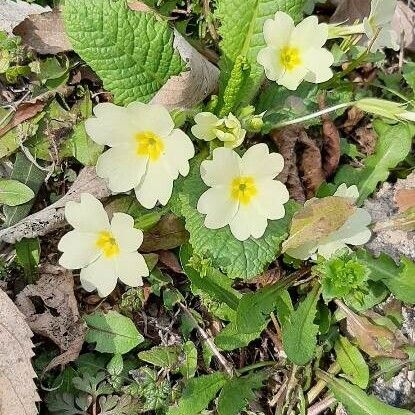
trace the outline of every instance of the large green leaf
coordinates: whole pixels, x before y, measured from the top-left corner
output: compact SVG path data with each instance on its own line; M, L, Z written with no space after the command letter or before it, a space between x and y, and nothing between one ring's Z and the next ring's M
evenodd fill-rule
M167 81L171 76L180 74L185 69L185 65L173 46L173 32L165 21L158 21L152 13L137 12L130 10L127 4L127 0L110 1L106 0L66 0L64 11L65 26L74 49L98 75L102 79L105 88L113 94L115 103L124 105L134 101L148 102Z
M337 378L318 369L318 375L326 382L338 401L342 403L346 409L349 415L376 415L380 414L385 415L413 415L413 413L407 410L395 408L384 403L375 397L366 394L362 389L343 380Z
M220 389L221 389L228 379L226 374L220 372L216 372L212 374L190 379L186 384L186 386L180 399L177 406L170 407L167 415L195 415L207 408L211 400L213 400Z
M0 204L4 204L10 206L15 206L23 204L33 199L34 195L33 190L26 185L16 180L10 179L0 179Z
M314 288L300 304L296 310L292 312L287 323L282 326L282 337L284 348L288 358L297 365L304 365L310 361L314 355L317 343L318 326L314 322L317 311L317 304L320 294L320 288L317 284Z
M170 203L171 208L177 215L185 217L185 226L191 235L189 241L196 255L212 259L213 266L220 268L231 278L237 278L250 279L261 273L265 268L280 252L280 246L288 233L288 227L292 216L297 207L295 202L289 201L285 206L287 215L282 219L268 222L268 226L263 236L258 239L251 238L242 242L238 240L232 235L229 226L215 230L207 229L204 224L204 216L197 211L197 202L202 193L207 189L200 176L199 172L201 159L198 157L193 160L190 173L178 186Z
M288 13L297 21L301 19L305 0L218 0L217 5L216 16L220 22L219 32L222 38L220 45L222 54L221 59L221 77L220 81L222 98L230 78L239 77L244 79L232 80L231 84L240 84L242 94L236 92L233 98L236 103L239 94L239 104L244 104L249 102L258 89L263 78L263 68L256 61L259 50L266 46L263 34L263 26L266 19L273 18L277 11L282 11ZM241 70L235 70L236 66L241 66Z
M89 329L86 338L86 342L91 343L96 343L95 349L100 352L105 353L114 353L123 354L128 352L145 340L143 336L139 333L132 320L122 315L115 311L110 311L105 314L99 311L84 317Z
M169 346L156 346L148 350L141 351L138 355L139 359L140 359L155 366L170 369L174 368L177 364L179 360L181 349L180 345L173 345Z

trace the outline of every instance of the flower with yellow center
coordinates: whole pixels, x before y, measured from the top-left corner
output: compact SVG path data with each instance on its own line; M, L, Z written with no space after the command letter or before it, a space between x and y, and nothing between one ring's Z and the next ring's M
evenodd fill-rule
M246 134L246 130L242 128L241 123L232 113L222 119L209 112L200 112L194 118L196 123L191 130L194 135L198 138L205 141L211 141L216 138L223 142L224 142L224 147L235 148L242 144Z
M134 221L131 216L123 213L114 213L111 223L100 201L88 193L83 193L81 197L80 203L68 202L65 207L65 218L74 229L63 236L58 245L58 249L63 253L59 261L62 266L68 269L81 269L80 278L83 288L88 291L98 290L98 294L102 297L109 295L115 288L118 278L124 283L133 287L143 285L142 277L149 275L149 270L142 255L137 252L143 240L143 234L141 230L134 228Z
M99 157L96 168L99 176L107 180L109 189L114 192L124 192L134 189L138 201L146 208L153 208L158 201L165 206L171 196L174 180L178 178L179 174L186 176L189 171L189 161L194 155L194 148L190 139L182 130L174 128L174 123L167 109L160 105L154 105L135 102L123 108L110 103L100 103L94 109L95 117L87 120L85 124L86 130L90 137L97 143L111 147Z
M334 61L333 55L323 47L328 38L328 24L319 24L316 16L307 17L295 27L293 19L288 14L278 11L273 19L267 19L264 24L263 32L265 40L267 46L259 51L257 58L258 63L264 67L267 78L291 90L296 90L303 80L315 83L325 82L334 75L330 67Z
M264 234L269 220L274 220L283 218L285 214L284 204L288 201L289 195L285 185L273 179L282 171L284 164L283 157L277 153L270 153L266 144L258 144L249 148L241 158L234 150L223 147L214 149L212 160L204 160L201 165L201 178L209 188L201 196L198 201L197 208L199 212L206 215L204 223L208 229L218 229L229 225L232 233L238 240L244 241L250 237L259 238Z

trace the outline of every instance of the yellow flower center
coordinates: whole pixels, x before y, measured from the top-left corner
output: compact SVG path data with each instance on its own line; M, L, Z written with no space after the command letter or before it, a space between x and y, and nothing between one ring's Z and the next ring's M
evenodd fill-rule
M245 205L249 204L252 199L258 192L256 184L254 178L247 176L241 176L233 179L231 186L231 198Z
M279 58L281 64L287 71L291 71L298 67L302 62L299 49L295 47L287 46L285 46L285 47L281 49Z
M144 131L136 134L135 139L137 143L137 154L141 156L148 156L151 161L155 161L159 159L165 147L163 140L158 135L151 131Z
M110 231L101 231L97 240L96 241L96 246L102 251L103 255L107 258L111 258L117 255L118 255L120 250L116 240Z

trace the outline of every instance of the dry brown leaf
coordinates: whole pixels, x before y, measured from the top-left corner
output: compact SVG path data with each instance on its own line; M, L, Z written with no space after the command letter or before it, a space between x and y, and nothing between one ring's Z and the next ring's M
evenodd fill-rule
M86 326L80 318L76 299L74 295L73 280L72 272L61 267L47 264L41 267L40 271L41 277L36 284L32 284L25 287L16 297L16 304L24 315L30 327L35 333L43 336L49 339L60 348L61 354L52 360L45 369L45 371L49 370L61 364L62 365L74 360L78 357L80 351L83 343L86 332ZM38 300L41 300L42 312L38 311Z
M377 136L374 130L367 125L357 128L354 134L354 138L357 144L358 150L362 152L362 153L366 155L370 155L374 153L376 146L377 140Z
M188 233L185 228L182 219L173 214L167 214L150 230L144 233L144 240L140 248L140 252L152 252L162 250L166 250L175 248L187 242L189 237Z
M330 19L330 23L341 23L346 22L349 24L353 24L357 20L361 20L368 15L369 17L371 0L342 0L339 4L335 12Z
M407 358L407 354L399 348L405 344L402 338L397 336L386 327L374 324L367 317L356 314L345 305L339 301L336 302L342 312L346 317L346 330L349 338L351 338L359 347L359 348L372 357L391 357L399 359L403 359Z
M398 189L395 193L395 201L397 205L400 212L403 212L409 209L414 208L415 208L415 183L414 184L414 188L412 189ZM415 177L415 176L412 177L414 178L413 182L415 182Z
M34 355L32 350L33 346L31 339L32 333L25 320L25 318L7 295L0 288L0 415L34 415L38 413L35 403L40 400L33 380L36 376L31 364L31 359Z
M17 109L14 115L10 121L4 127L0 128L0 138L10 130L25 121L33 117L43 110L46 104L46 101L37 101L35 102L26 102L21 104Z
M394 18L392 22L392 28L400 35L403 31L404 37L404 47L411 51L415 51L415 12L409 7L407 3L402 1L398 1L397 7L395 13Z
M8 228L0 230L0 240L12 244L24 238L32 238L45 235L65 225L64 214L64 207L67 201L79 201L81 193L89 193L99 199L102 199L109 196L111 193L108 189L104 180L98 177L95 172L95 167L85 167L80 173L66 195L53 204L44 209L29 216L12 226Z
M54 11L29 16L22 22L14 28L13 33L21 37L25 45L34 49L40 54L55 54L72 50L71 44L65 32L63 21L59 10L52 10Z
M160 250L162 251L157 251L158 257L158 261L166 267L174 272L179 274L184 272L183 271L179 261L177 257L172 251L168 250Z
M20 0L0 0L0 30L12 34L13 29L21 22L30 15L38 14L49 11L51 9L48 7L43 7L36 4L28 4L27 2Z
M365 113L361 110L355 106L352 106L347 112L347 120L343 123L342 128L348 133L355 129L360 122L365 116Z

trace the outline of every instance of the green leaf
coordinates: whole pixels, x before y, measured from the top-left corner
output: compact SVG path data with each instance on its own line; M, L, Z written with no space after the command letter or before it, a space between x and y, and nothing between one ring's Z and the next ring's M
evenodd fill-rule
M85 316L85 320L88 326L89 330L86 337L86 342L91 343L96 343L95 350L104 353L113 353L124 354L128 352L144 341L143 336L139 333L132 320L122 315L115 311L110 311L107 313L97 312Z
M385 415L413 415L413 413L407 410L395 408L384 403L375 397L368 395L358 387L322 371L318 369L318 376L322 379L327 382L330 389L334 394L337 400L343 404L349 415L376 415L380 414Z
M363 169L354 169L349 166L345 166L340 169L336 175L335 182L338 183L356 184L359 190L359 196L357 204L362 204L364 200L376 190L378 183L383 182L388 178L390 171L406 158L411 149L413 133L409 125L402 123L391 125L387 124L377 119L373 124L378 137L374 154L370 156L365 160Z
M288 358L294 363L298 365L305 365L313 358L317 344L318 325L314 324L314 320L317 312L317 303L320 296L320 288L317 284L313 289L301 303L295 311L293 311L288 322L282 326L282 338L284 349Z
M241 299L238 306L235 318L223 329L215 339L215 343L224 350L231 350L246 346L253 340L259 337L268 324L270 313L275 309L275 305L280 301L279 296L281 295L285 297L285 290L292 282L296 277L294 273L291 276L278 282L274 285L265 287L254 293L245 294Z
M403 76L405 80L412 90L413 95L415 95L415 63L411 62L408 62L404 64L403 69Z
M340 336L335 345L336 359L342 370L351 382L363 389L367 388L369 380L369 368L358 348L352 344L350 342L346 337Z
M35 282L38 272L38 266L40 259L40 243L38 238L23 238L15 244L16 255L17 259L17 263L23 268L27 284L31 284Z
M127 5L127 0L110 1L106 0L66 0L64 10L64 17L66 30L74 49L98 75L102 79L105 88L113 94L115 103L125 105L134 101L148 102L165 83L174 75L178 75L185 69L185 65L173 46L173 32L165 21L158 21L153 13L131 11Z
M16 180L8 179L0 179L0 204L4 204L10 206L16 206L21 205L33 199L34 198L34 194L33 190L26 185Z
M191 235L189 241L193 248L195 256L210 258L214 267L222 269L230 278L237 278L250 279L261 273L270 262L279 254L282 241L286 238L290 220L298 205L292 200L285 205L286 215L282 220L268 221L268 226L263 236L258 239L251 238L242 242L238 240L232 235L229 226L217 230L207 229L204 225L204 216L197 211L197 202L202 193L207 189L199 174L201 157L196 157L193 161L191 171L188 176L177 185L175 194L169 205L176 214L185 218L185 226Z
M380 357L375 359L375 362L380 366L380 370L377 374L383 378L387 381L396 375L399 371L408 366L411 370L415 370L415 347L408 345L402 348L404 352L408 353L408 358L403 360L386 357Z
M175 367L178 363L179 358L181 351L180 345L174 345L170 346L156 346L149 350L141 351L143 352L138 353L138 357L142 360L155 366L167 369L171 369Z
M29 187L36 196L47 174L41 170L32 163L24 154L19 152L17 153L11 176L12 179L17 180ZM31 200L21 205L12 207L4 206L5 222L5 226L10 226L18 222L28 215L33 205L34 199Z
M220 21L219 32L222 38L220 45L222 55L220 64L221 70L221 77L220 81L222 98L234 67L240 63L242 59L246 65L248 73L239 89L239 93L234 90L234 98L230 100L236 103L239 95L239 104L243 105L250 102L258 89L263 78L263 67L256 62L259 50L266 46L262 31L265 20L273 17L278 10L288 13L298 22L301 18L305 0L246 0L242 2L237 0L219 0L215 15ZM235 77L243 77L241 73L237 71ZM234 80L229 83L240 83Z
M179 366L179 371L185 379L189 379L195 376L197 368L197 349L192 341L188 341L183 345L182 350L184 355L184 359L183 363Z
M368 267L370 271L369 278L375 281L382 281L393 294L400 300L409 304L415 304L415 262L406 258L402 258L400 265L397 265L393 259L385 254L382 253L378 258L373 257L370 253L362 249L357 251L357 258Z
M228 379L227 375L221 372L217 372L212 374L196 377L198 378L193 378L188 381L181 397L178 402L178 405L169 408L167 415L195 415L207 408L211 400L213 400L220 389L221 389Z
M237 415L244 410L248 403L255 399L255 395L254 391L260 389L263 385L263 383L268 374L264 371L253 373L242 377L230 379L223 387L219 396L217 410L219 415Z

